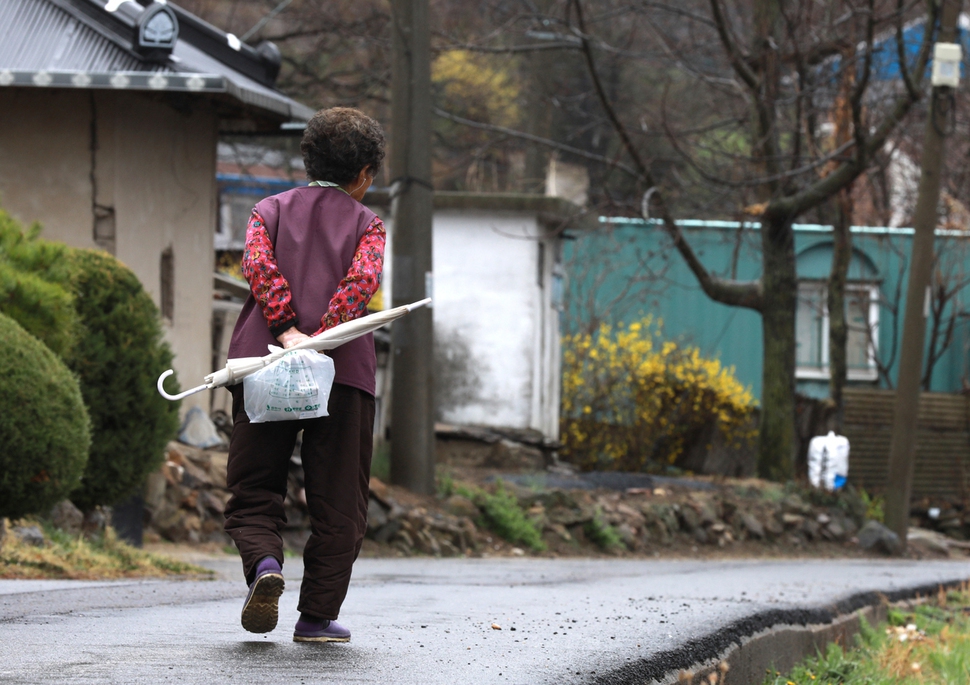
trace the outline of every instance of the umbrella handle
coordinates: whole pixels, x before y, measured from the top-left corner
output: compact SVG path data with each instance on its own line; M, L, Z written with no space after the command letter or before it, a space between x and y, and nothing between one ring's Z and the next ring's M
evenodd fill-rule
M176 401L188 396L198 393L208 388L207 383L174 395L167 393L163 386L164 380L168 377L174 374L174 370L170 369L161 374L157 381L157 388L159 393L166 399L172 401Z

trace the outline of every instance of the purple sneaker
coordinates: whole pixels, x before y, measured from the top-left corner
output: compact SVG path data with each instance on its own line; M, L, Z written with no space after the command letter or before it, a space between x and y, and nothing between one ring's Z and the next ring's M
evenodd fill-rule
M278 601L284 589L284 580L279 562L274 557L265 557L257 566L255 579L251 585L242 611L241 620L244 630L255 633L264 633L272 631L276 627L278 620Z
M294 642L349 642L351 637L350 631L335 621L322 620L318 621L309 621L302 617L296 624L293 638Z

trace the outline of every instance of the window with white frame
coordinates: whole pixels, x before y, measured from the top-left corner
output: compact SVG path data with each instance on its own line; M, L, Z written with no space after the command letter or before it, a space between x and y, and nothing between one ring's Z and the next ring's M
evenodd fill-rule
M802 281L799 286L796 320L796 377L808 379L828 379L830 375L829 362L829 317L827 307L827 284L823 281ZM875 360L879 319L878 285L855 283L846 285L847 345L847 375L849 380L875 380L878 376Z

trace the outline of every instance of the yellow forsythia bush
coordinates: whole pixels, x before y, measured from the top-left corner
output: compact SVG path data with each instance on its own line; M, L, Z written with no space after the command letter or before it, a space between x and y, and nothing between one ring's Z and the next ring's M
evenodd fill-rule
M754 437L750 419L756 404L750 390L741 385L731 368L724 368L718 360L702 358L698 349L660 340L660 332L649 317L640 322L614 327L604 324L593 334L578 334L564 338L561 439L564 445L563 457L582 468L634 471L676 463L698 440L711 438L711 426L729 445L740 446Z

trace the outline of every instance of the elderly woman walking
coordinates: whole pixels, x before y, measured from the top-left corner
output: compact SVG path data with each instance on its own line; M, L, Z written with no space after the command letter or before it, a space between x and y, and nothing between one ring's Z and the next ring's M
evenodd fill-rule
M231 386L233 422L228 461L227 486L232 495L225 512L225 529L239 549L249 589L242 612L243 628L261 634L275 629L278 619L278 600L284 589L282 531L286 522L284 507L289 462L299 431L303 431L301 452L311 533L304 551L304 573L293 640L308 642L347 642L351 632L336 622L365 533L374 416L376 359L372 334L368 334L330 352L336 372L326 417L251 424L245 410L243 385ZM232 335L229 357L262 356L270 343L290 347L312 335L362 315L380 284L386 235L381 220L361 203L384 159L384 134L378 123L355 109L333 108L318 112L308 123L301 144L309 184L257 202L249 222L242 267L251 290Z

